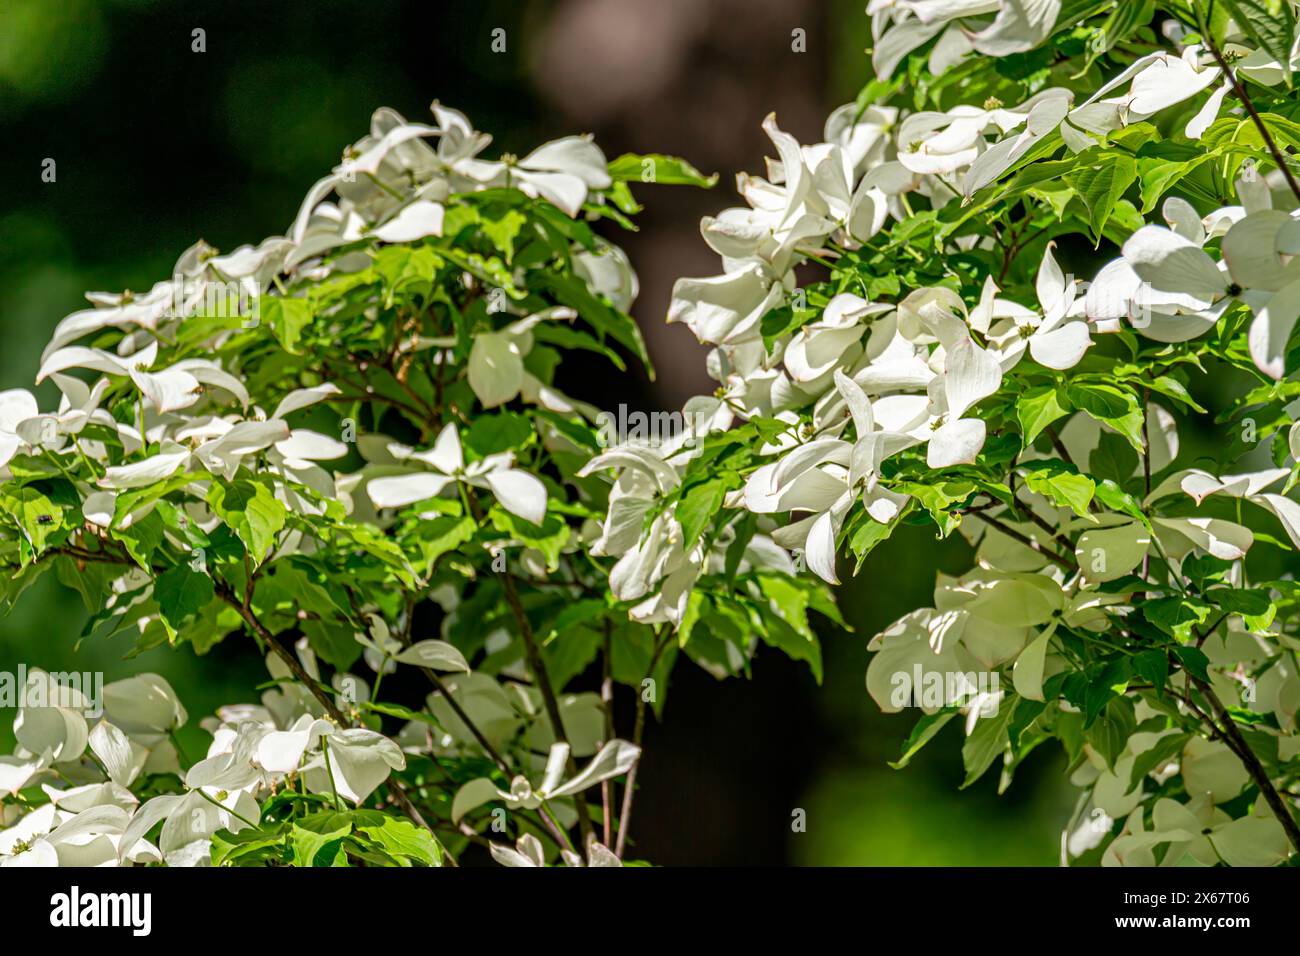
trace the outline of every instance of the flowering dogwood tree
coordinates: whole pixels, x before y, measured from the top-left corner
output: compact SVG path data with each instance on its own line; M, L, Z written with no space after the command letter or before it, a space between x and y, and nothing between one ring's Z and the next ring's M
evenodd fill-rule
M916 609L873 638L866 689L884 711L921 710L899 767L958 714L965 714L967 784L1000 761L1003 789L1029 751L1052 739L1065 749L1080 801L1062 839L1062 862L1275 865L1300 851L1296 812L1300 766L1297 584L1284 570L1300 540L1300 505L1285 495L1298 480L1296 319L1300 312L1300 196L1289 152L1300 147L1291 77L1298 60L1294 3L920 2L872 2L875 78L826 121L825 142L801 146L770 117L763 123L775 150L766 178L741 175L737 187L746 204L702 221L703 238L722 258L722 274L678 282L669 314L712 347L708 367L735 422L713 442L726 452L686 462L638 546L649 556L699 496L724 506L702 536L766 534L829 584L839 584L838 555L862 560L903 522L965 537L973 552L970 572L937 580L933 607ZM675 619L680 644L731 639L739 612L724 581L700 578ZM1236 387L1235 401L1215 421L1215 446L1197 459L1180 449L1179 423L1204 421L1211 379ZM1066 258L1086 267L1087 282L1063 269ZM672 579L658 574L665 599L678 597Z
M43 413L25 389L0 393L5 598L12 605L37 575L52 573L86 599L89 632L133 631L137 649L188 643L200 656L220 640L243 640L265 656L274 688L203 721L213 740L203 760L183 761L174 737L188 715L165 680L151 674L107 686L100 719L81 694L33 669L20 690L16 754L0 762L0 863L447 864L472 840L508 864L618 864L626 851L644 711L661 706L677 649L671 604L621 580L625 542L673 473L665 464L611 487L584 467L603 450L597 409L558 390L554 374L566 354L584 349L622 368L648 358L629 309L638 285L624 252L592 231L595 219L626 226L638 207L627 182L705 183L689 165L662 155L609 161L586 136L552 141L524 157L484 158L489 141L459 112L434 104L431 126L380 109L369 131L311 191L287 234L222 254L200 242L181 257L173 277L144 293L101 294L57 326L37 376L62 390L59 409ZM819 582L794 577L791 559L766 537L747 537L715 557L753 609L752 631L796 652L813 643L804 608L833 609ZM424 673L428 698L390 699L382 680L399 667ZM677 543L656 556L656 570L689 579L705 569ZM637 695L636 725L618 737L612 707L617 684ZM589 669L604 674L598 692L574 692L568 685ZM704 436L688 429L674 440L688 451ZM638 461L636 446L606 453Z
M58 326L39 371L64 393L58 410L42 414L28 391L0 393L0 505L8 602L50 569L85 598L93 628L132 629L140 646L244 640L265 654L274 687L205 721L213 740L203 760L182 761L173 736L188 715L163 680L148 674L106 687L103 719L34 670L16 726L19 751L0 761L0 863L449 864L472 841L506 865L618 865L627 853L642 729L681 657L720 677L745 673L762 644L822 670L810 610L839 624L830 589L904 523L969 542L972 569L937 581L933 600L872 638L866 691L884 711L920 711L898 767L960 714L968 784L1001 761L1001 789L1030 750L1052 740L1065 750L1080 800L1062 836L1062 862L1273 865L1300 853L1298 587L1286 567L1300 541L1297 318L1300 314L1300 189L1291 166L1300 137L1291 73L1300 62L1292 0L871 0L873 78L826 122L825 142L804 146L767 118L775 159L736 183L744 202L702 222L722 272L677 282L669 315L707 343L716 392L690 401L669 441L611 441L596 408L555 388L555 367L570 350L647 363L629 308L637 282L625 255L590 226L637 212L628 181L705 182L680 159L605 155L581 136L549 143L523 158L483 159L488 138L436 103L431 126L382 110L337 168L313 187L288 234L222 255L200 243L148 294L101 295ZM383 677L402 667L424 673L427 700L390 700ZM620 737L611 705L620 684L636 697L635 724ZM1215 419L1206 407L1226 385L1234 401ZM1214 429L1200 457L1186 433ZM599 693L571 689L598 671Z

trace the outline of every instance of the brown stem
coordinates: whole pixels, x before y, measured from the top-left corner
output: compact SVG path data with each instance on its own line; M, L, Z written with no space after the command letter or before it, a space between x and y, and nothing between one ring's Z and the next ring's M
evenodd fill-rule
M245 602L236 597L227 585L219 583L216 590L218 596L237 611L245 622L286 666L297 680L307 688L336 723L343 727L352 727L352 722L337 706L331 697L306 671L293 653L283 646L256 617ZM386 782L386 788L394 801L416 825L433 832L431 827L411 801L400 783L390 777ZM443 860L452 860L451 855L444 847Z
M542 696L555 740L568 746L567 769L571 777L577 775L577 766L563 723L557 699L530 623L517 591L513 577L508 570L500 576L506 600L522 637L529 665L533 672L535 682ZM575 793L574 799L582 841L582 854L584 859L594 835L585 797ZM481 506L471 490L465 496L475 521L482 525L484 515Z
M461 721L469 730L477 742L505 777L510 780L512 773L509 765L451 693L436 672L426 666L419 668ZM552 819L545 801L542 802L543 811L537 816L560 848L571 846L570 842ZM407 627L403 637L403 643L410 645L410 627L413 611L413 600L408 600L407 609ZM461 829L476 833L472 828L462 822ZM355 602L349 589L349 597ZM432 757L432 741L429 745Z
M1019 532L990 515L981 513L976 515L978 519L987 522L1003 534L1039 553L1068 571L1076 570L1074 564L1051 549L1042 547L1038 542Z
M1034 511L1031 504L1025 502L1024 511L1029 519L1057 543L1064 548L1066 554L1074 554L1075 546L1065 537L1057 533L1055 529Z
M1144 481L1144 496L1143 503L1145 507L1151 490L1150 450L1149 431L1149 391L1144 388L1143 399L1143 414L1142 433L1143 451L1142 458ZM1144 580L1148 575L1150 554L1149 550L1143 553L1141 569L1141 573Z
M1192 676L1193 683L1209 703L1218 719L1224 734L1233 742L1235 751L1279 822L1295 850L1300 853L1300 828L1291 812L1274 786L1258 757L1253 752L1228 711L1208 683Z
M514 581L508 571L501 576L506 599L523 638L530 667L533 671L537 687L541 693L555 739L568 746L567 769L570 776L577 775L577 766L567 737L557 699L532 629L515 587ZM575 793L574 798L582 840L582 851L585 859L588 846L594 836L586 799L581 795Z
M610 623L607 618L605 622L602 661L601 697L605 720L604 731L604 743L615 738L613 707L613 685L611 667L612 640ZM603 841L606 847L611 846L612 834L612 824L611 801L613 784L607 779L601 781L602 819Z
M472 720L467 713L455 699L436 673L429 668L421 667L426 677L445 700L456 715L466 726L474 737L476 741L503 774L509 777L511 773L510 767L500 754Z
M1275 162L1278 166L1294 196L1300 201L1300 187L1290 169L1285 156L1280 150L1256 109L1246 90L1211 36L1207 25L1202 24L1202 39L1245 108Z
M641 761L640 752L628 772L619 819L619 825L614 853L619 859L623 857L629 831L634 799L636 779ZM635 722L632 743L641 751L646 714L646 700L643 688L638 688ZM646 678L651 679L660 657L673 636L671 629L663 635L652 656L646 672Z
M1049 425L1045 430L1049 437L1053 448L1061 459L1068 464L1077 468L1072 458L1063 443L1057 431L1053 426Z
M613 849L616 856L621 859L624 853L633 806L637 774L640 766L640 755L628 771L619 818L619 824L616 843ZM637 696L636 714L633 737L633 744L640 748L645 722L646 703L643 693L639 692Z

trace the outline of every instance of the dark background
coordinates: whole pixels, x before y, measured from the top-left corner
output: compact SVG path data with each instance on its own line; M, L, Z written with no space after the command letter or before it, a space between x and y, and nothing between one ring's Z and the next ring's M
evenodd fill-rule
M643 186L641 233L617 235L641 277L642 294L635 310L659 373L655 383L595 365L570 365L567 388L603 408L670 409L713 385L703 374L704 351L686 328L662 323L672 283L679 276L716 274L719 261L698 236L699 217L737 203L732 177L739 170L761 173L770 145L758 125L769 111L802 142L818 142L825 116L866 81L869 28L860 0L602 0L431 2L80 0L2 0L0 24L0 387L30 387L42 348L59 318L84 305L83 290L144 289L169 274L178 254L200 237L223 250L285 231L305 191L367 127L372 109L384 104L421 121L432 98L461 110L496 139L488 154L526 152L541 141L571 132L593 132L610 158L627 151L676 153L722 178L713 191ZM854 633L823 628L826 680L819 689L804 667L761 650L751 680L720 683L683 660L669 692L665 725L650 724L636 815L637 854L659 863L1052 864L1073 799L1061 778L1062 759L1046 748L1020 770L1011 793L997 798L995 773L961 794L960 731L953 725L906 771L889 770L914 717L880 715L864 689L867 639L899 615L929 602L936 570L961 571L964 547L909 528L838 592ZM264 675L230 642L198 664L189 647L123 661L130 635L74 645L86 616L78 598L46 577L0 625L0 668L101 669L108 681L147 669L166 674L191 710L191 724L220 704L247 699ZM807 832L790 831L795 808L807 810ZM491 52L492 30L506 30L506 53ZM56 182L40 181L45 159L56 160ZM791 50L795 29L806 31L806 53ZM206 734L192 728L187 750L205 747ZM9 741L10 714L0 714L0 747ZM192 52L194 29L205 30L206 52Z

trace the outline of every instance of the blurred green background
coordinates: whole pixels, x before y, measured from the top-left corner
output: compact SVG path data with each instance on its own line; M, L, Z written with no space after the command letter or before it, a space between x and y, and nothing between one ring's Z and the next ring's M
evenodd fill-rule
M593 131L610 157L628 150L676 152L724 178L712 193L667 189L643 193L642 232L620 238L642 277L642 297L636 311L660 371L655 384L596 367L575 369L582 396L604 407L671 408L710 385L703 375L703 354L686 329L661 322L674 277L716 273L717 261L698 236L698 217L736 202L730 173L760 170L769 146L758 125L769 110L804 143L820 139L822 119L866 80L868 26L860 0L615 0L267 3L263 0L2 0L0 9L0 234L0 386L30 388L41 350L58 319L84 305L83 290L141 289L168 275L178 253L200 237L223 250L285 230L308 186L367 128L370 111L384 104L420 120L434 97L462 110L497 139L491 149L518 152L564 132ZM867 639L898 616L930 601L936 569L961 570L965 547L909 528L839 591L854 633L824 629L826 679L818 688L803 667L761 651L752 681L720 684L686 662L678 668L663 724L650 726L635 828L640 855L664 864L1053 865L1073 799L1061 778L1063 759L1048 747L1033 755L1006 796L995 795L996 773L961 794L960 729L954 724L904 772L888 769L915 717L880 715L864 690ZM236 640L225 642L199 663L187 647L123 660L131 635L77 641L87 616L78 596L60 587L43 577L0 627L0 665L105 671L107 681L148 669L167 676L196 720L220 704L250 699L263 673ZM10 714L0 714L0 748L11 745ZM506 52L491 52L492 30L505 29ZM186 750L197 753L207 736L191 727ZM792 812L807 811L806 833L792 833ZM40 181L44 160L55 160L56 182ZM791 49L795 30L805 31L806 53ZM205 52L192 51L195 29L204 30Z

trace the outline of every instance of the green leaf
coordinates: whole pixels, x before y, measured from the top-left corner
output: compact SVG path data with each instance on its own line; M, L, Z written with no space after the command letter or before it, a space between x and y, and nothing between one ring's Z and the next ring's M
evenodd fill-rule
M1180 181L1203 163L1219 155L1218 151L1197 150L1193 156L1185 159L1174 159L1159 157L1147 157L1139 156L1138 163L1141 198L1140 212L1144 215L1152 211L1162 197ZM1161 144L1169 147L1175 144Z
M518 450L534 435L533 425L526 416L515 412L503 411L492 414L478 414L464 436L465 446L482 457L508 450Z
M735 534L725 553L724 566L724 573L729 584L733 581L747 549L757 530L757 515L751 512L745 512L733 525Z
M357 832L365 835L385 852L408 865L413 862L432 867L442 866L442 849L430 831L416 826L412 822L389 815L385 815L382 823L357 827Z
M972 482L963 480L951 480L929 484L914 482L899 482L893 489L912 496L925 508L940 530L940 537L947 537L961 522L962 516L948 511L953 505L963 502L977 490L977 486Z
M1133 703L1127 697L1116 697L1108 701L1101 717L1087 730L1086 738L1093 748L1105 760L1107 767L1113 770L1117 759L1123 750L1129 738L1136 728Z
M710 189L718 180L717 174L706 176L683 159L661 154L641 154L627 153L610 162L608 168L611 178L617 181L653 183L675 185L690 185Z
M1170 397L1189 408L1202 414L1207 414L1207 409L1200 405L1191 395L1183 383L1169 375L1162 375L1154 378L1145 384L1153 391Z
M1269 593L1262 589L1214 588L1204 593L1204 597L1229 613L1247 616L1258 616L1266 613L1272 605Z
M1111 14L1101 28L1102 41L1099 52L1109 51L1141 28L1149 25L1154 13L1154 0L1120 0Z
M960 788L964 789L977 781L987 770L998 756L1007 751L1009 743L1008 725L1016 708L1014 703L1019 699L1009 693L1000 703L996 714L979 719L972 732L966 739L962 749L962 755L966 776Z
M1096 485L1095 497L1102 505L1111 510L1128 515L1142 522L1145 527L1150 530L1150 522L1137 499L1132 495L1124 491L1113 481L1109 479L1104 479Z
M764 642L780 650L792 659L805 661L809 664L815 680L820 684L823 676L820 645L807 620L808 594L800 580L782 575L760 575L761 586L768 602L760 613L762 625L756 629ZM736 624L742 632L752 630L751 622L737 617ZM720 611L728 611L732 603L724 600L715 602Z
M635 321L592 294L585 282L575 276L547 274L544 278L559 302L576 310L583 319L600 334L609 336L629 350L639 359L653 380L653 367L641 333Z
M535 340L557 346L564 349L577 349L594 352L605 357L620 371L626 371L626 364L619 353L582 330L574 328L567 324L552 321L540 323L531 330Z
M544 641L549 642L571 630L599 619L610 608L603 599L589 598L570 603L566 603L550 624L550 630Z
M433 279L442 263L441 259L428 245L387 245L375 255L374 271L383 279L387 290L385 305L391 308L399 292L409 294L428 296L432 286Z
M889 766L894 769L902 769L908 765L913 757L958 713L957 708L946 708L933 714L923 716L917 721L903 746L902 752L898 760L889 762Z
M165 529L163 520L156 510L151 512L143 519L134 522L126 528L116 527L110 532L113 538L121 542L135 561L143 568L148 569L154 553L162 543Z
M1189 733L1173 733L1162 737L1150 748L1135 757L1130 777L1129 790L1132 791L1150 773L1180 754L1193 735Z
M774 307L764 314L760 322L760 329L767 352L771 354L777 341L791 335L803 326L817 318L820 313L816 308L795 308L790 304L783 304Z
M294 823L291 834L291 841L295 867L333 866L341 852L342 841L352 833L352 820L349 814L341 812L323 811L302 818Z
M260 299L260 317L268 326L277 340L287 352L297 354L302 332L312 321L312 307L306 299L275 296L265 296Z
M1075 188L1088 210L1090 227L1095 241L1099 242L1105 225L1116 203L1137 177L1137 163L1132 157L1122 153L1112 152L1103 154L1103 158L1094 166L1078 169L1067 175L1066 180Z
M538 550L545 556L549 571L558 568L559 554L571 535L569 526L557 514L546 514L541 527L506 511L498 505L494 505L488 514L491 524L497 531L507 534L525 546Z
M243 865L248 866L262 866L272 862L284 862L284 837L282 833L269 832L256 828L246 827L237 833L232 833L227 830L220 830L212 835L211 862L213 866Z
M1132 667L1135 674L1150 682L1158 693L1162 693L1168 678L1169 668L1168 655L1161 649L1150 649L1136 655L1132 659Z
M1068 396L1074 406L1117 431L1125 437L1139 454L1145 452L1142 438L1143 414L1136 396L1132 391L1110 385L1086 383L1073 383L1068 386Z
M34 553L44 552L51 535L62 529L65 510L62 506L57 505L41 492L30 486L18 487L7 483L0 486L0 507L13 518L31 545Z
M1192 639L1194 629L1207 621L1214 607L1198 598L1174 596L1149 601L1141 607L1147 620L1166 633L1185 643Z
M1022 698L1037 701L1044 701L1043 682L1043 675L1046 653L1056 625L1052 625L1045 629L1024 648L1016 659L1013 668L1013 687Z
M1096 487L1094 481L1086 476L1056 468L1044 468L1026 474L1026 485L1032 491L1043 495L1060 507L1068 507L1081 517L1086 517L1089 513L1088 507L1094 496Z
M1193 678L1198 678L1209 684L1210 677L1209 672L1210 660L1200 648L1194 648L1190 645L1174 647L1174 655Z
M161 574L155 582L154 597L158 604L162 618L172 632L178 631L185 620L203 609L214 598L214 586L212 578L207 574L195 571L185 564L180 564Z
M428 520L422 518L411 539L419 547L423 562L425 575L431 574L438 559L443 555L457 548L472 538L477 529L477 524L471 516L441 516Z
M1071 406L1064 391L1055 386L1038 386L1025 391L1016 402L1016 414L1022 430L1022 447L1028 448L1047 427L1070 412Z
M850 551L857 557L854 574L858 573L867 555L876 547L891 536L894 530L913 509L915 505L915 499L909 497L906 503L888 524L878 522L864 511L860 512L857 526L850 531L847 538Z
M694 547L704 529L720 509L726 490L725 482L721 479L716 478L694 485L684 493L675 508L675 515L683 530L683 548L688 551Z
M1132 477L1139 463L1138 456L1128 441L1113 432L1103 431L1100 435L1098 446L1090 453L1088 465L1089 471L1100 478L1122 483Z
M508 209L501 218L493 220L489 219L484 219L481 224L482 231L504 255L506 262L510 262L514 255L514 241L523 226L528 220L526 216L514 209Z
M275 541L275 537L285 525L287 512L285 506L275 498L267 486L257 481L239 479L227 484L214 479L207 495L207 500L213 511L236 535L244 545L250 558L255 565L260 564Z

